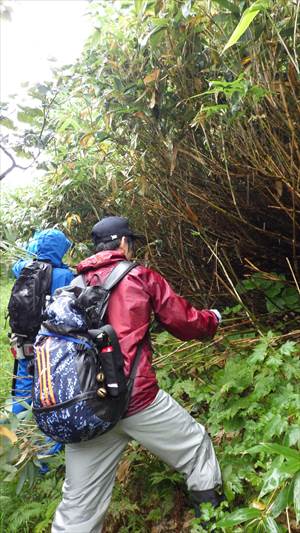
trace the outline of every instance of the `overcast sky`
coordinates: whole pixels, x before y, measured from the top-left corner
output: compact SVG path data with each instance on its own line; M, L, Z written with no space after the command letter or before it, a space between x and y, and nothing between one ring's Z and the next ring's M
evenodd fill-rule
M89 17L85 15L88 5L88 0L6 0L6 4L12 8L11 21L1 20L1 51L0 92L1 102L6 101L9 94L18 94L16 101L20 101L26 89L21 87L26 81L31 85L51 78L51 67L71 63L79 56L85 41L92 29ZM12 183L29 182L31 171L21 171L16 169L2 182L5 188ZM1 172L7 167L8 160L1 153ZM21 159L20 164L26 165L27 160ZM57 58L56 62L49 61L49 59Z

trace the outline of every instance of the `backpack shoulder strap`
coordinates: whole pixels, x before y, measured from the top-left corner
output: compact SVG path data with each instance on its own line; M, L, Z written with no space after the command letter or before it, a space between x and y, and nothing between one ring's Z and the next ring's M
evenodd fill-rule
M70 286L73 287L78 287L82 289L86 288L87 286L85 279L83 275L78 275L71 281Z
M122 261L115 266L111 272L107 277L102 285L102 286L105 290L110 291L125 277L127 273L137 266L138 266L137 263L128 261Z
M101 287L108 291L112 290L125 276L128 272L137 266L137 263L132 262L128 261L122 261L115 266L111 272L107 277ZM79 275L74 278L70 284L71 287L87 288L87 284L83 275Z
M101 286L107 292L107 296L104 302L103 301L103 306L101 310L100 319L103 320L108 304L110 292L126 275L130 271L138 265L135 262L123 261L116 265L107 277L104 282Z

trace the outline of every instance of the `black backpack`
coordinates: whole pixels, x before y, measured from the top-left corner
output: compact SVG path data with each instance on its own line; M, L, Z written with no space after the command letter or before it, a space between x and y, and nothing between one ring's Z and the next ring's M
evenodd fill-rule
M33 342L38 332L42 322L46 299L46 296L50 294L50 290L52 277L52 265L44 261L34 260L23 268L13 287L8 305L8 314L10 326L13 336L29 341Z
M90 439L109 431L122 417L127 409L135 376L142 351L142 341L138 346L136 355L129 378L125 378L123 355L120 348L117 336L111 325L105 323L105 315L110 293L119 282L137 265L123 260L115 267L101 286L86 286L81 276L75 279L70 286L55 290L51 303L47 306L46 317L38 334L34 347L35 357L33 404L33 414L40 429L51 438L62 443L72 443Z

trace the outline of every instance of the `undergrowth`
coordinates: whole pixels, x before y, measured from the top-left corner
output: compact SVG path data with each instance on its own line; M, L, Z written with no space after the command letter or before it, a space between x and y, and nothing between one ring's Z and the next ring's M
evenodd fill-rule
M243 532L299 532L300 506L300 402L299 386L300 370L299 330L289 327L295 324L295 313L300 301L289 290L286 295L287 306L284 301L284 291L280 290L281 316L276 308L269 307L270 286L260 288L256 276L254 285L244 285L244 291L261 290L267 312L263 320L250 322L241 305L225 309L223 323L216 338L206 343L178 341L165 332L152 334L155 353L154 362L161 387L167 391L201 423L205 425L213 440L222 471L226 499L218 510L213 510L210 505L203 506L203 515L208 524L205 531L236 533ZM197 533L204 531L198 519L194 519L182 476L172 470L133 441L127 449L119 466L115 488L105 526L104 533L185 532ZM2 435L2 469L1 520L2 532L49 533L53 514L60 498L63 475L63 454L51 459L49 473L42 475L39 471L40 463L37 457L37 434L29 411L20 420L3 411L2 426L10 433ZM5 391L9 391L9 381L6 377ZM12 446L13 435L18 437L17 443Z

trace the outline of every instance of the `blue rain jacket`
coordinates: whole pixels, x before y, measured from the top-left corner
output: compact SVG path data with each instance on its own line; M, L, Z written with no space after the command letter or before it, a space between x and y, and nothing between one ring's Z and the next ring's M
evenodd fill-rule
M32 258L36 258L40 260L50 260L53 267L52 273L51 294L58 288L69 285L74 277L74 275L67 265L62 262L63 257L70 247L71 243L64 234L64 233L56 229L49 229L47 230L37 231L27 245L26 249L32 256ZM32 378L28 376L28 366L29 362L26 358L18 361L17 376L13 398L13 403L12 410L14 414L24 411L27 407L17 402L22 398L26 399L26 403L31 404ZM32 260L19 259L15 264L12 269L14 275L17 279L25 265Z

